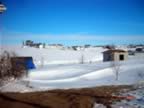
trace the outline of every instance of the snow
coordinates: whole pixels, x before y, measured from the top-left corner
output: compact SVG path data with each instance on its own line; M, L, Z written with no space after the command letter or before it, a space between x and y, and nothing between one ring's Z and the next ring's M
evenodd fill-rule
M80 63L81 57L83 54L85 62L93 62L102 61L103 56L102 55L102 51L103 53L104 49L100 47L94 48L90 48L83 50L78 51L70 50L65 49L67 50L51 49L42 49L29 47L23 48L20 46L4 46L3 50L4 49L8 50L6 51L14 52L19 56L32 56L36 65L40 65L42 61L42 59L45 61L43 61L45 65L50 64L67 64Z
M32 70L29 74L30 85L38 87L49 88L49 87L56 88L72 88L91 87L105 85L116 85L131 84L139 82L141 80L138 75L138 72L142 72L140 71L143 70L144 65L144 61L141 60L141 63L140 61L136 64L135 65L136 61L131 62L131 64L128 63L131 61L129 61L122 63L121 62L121 67L119 75L119 79L117 82L115 79L115 74L111 68L109 67L110 65L110 63L101 63L101 66L103 66L103 68L99 68L99 64L81 64L81 66L79 65L63 65L57 68L56 66L52 68L51 66L50 70L48 67L42 69L44 71L41 71L41 69L35 71L36 70Z
M29 73L27 78L21 79L24 81L29 82L29 86L33 88L28 87L22 83L12 83L8 86L3 88L3 91L9 91L7 90L16 91L23 91L24 88L27 91L35 90L39 90L60 89L78 88L91 87L107 85L125 85L134 84L144 79L139 76L138 77L138 73L143 73L144 62L143 58L144 54L132 56L129 56L129 60L128 61L120 62L119 80L115 80L115 74L112 69L111 66L111 62L103 62L102 60L103 56L102 53L105 49L101 47L88 48L83 50L78 51L70 50L46 49L30 48L28 47L24 48L17 46L13 47L7 47L7 46L3 49L7 49L9 51L14 51L19 56L32 56L36 65L37 68L28 72ZM84 64L80 64L81 56L83 55L84 57ZM16 90L12 89L8 89L10 88L15 88ZM41 65L42 63L43 61L43 65Z
M22 92L20 93L24 92L28 92L33 91L35 90L31 88L26 86L23 82L22 84L22 81L15 81L17 80L13 81L9 83L8 83L5 85L1 87L0 86L0 91L5 92Z
M95 103L93 108L106 108L106 106L103 106L105 105Z
M144 108L144 86L143 87L137 88L134 89L136 90L132 90L128 92L120 94L123 96L132 96L135 98L131 100L123 100L120 102L118 102L112 105L113 107L111 108L120 108L118 107L127 108ZM142 83L144 84L144 82Z

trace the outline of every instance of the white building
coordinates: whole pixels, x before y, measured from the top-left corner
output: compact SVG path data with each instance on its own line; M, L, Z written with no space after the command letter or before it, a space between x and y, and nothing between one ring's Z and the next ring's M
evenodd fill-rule
M61 44L49 44L44 46L46 47L44 48L51 49L64 49L64 46Z
M128 52L124 50L118 49L109 49L111 50L104 51L103 54L103 61L123 61L128 59Z

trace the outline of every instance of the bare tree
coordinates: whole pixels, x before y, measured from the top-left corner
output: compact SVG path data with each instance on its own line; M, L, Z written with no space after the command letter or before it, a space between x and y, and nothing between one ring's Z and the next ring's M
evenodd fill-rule
M12 61L11 63L11 58L17 55L13 52L11 53L10 53L6 51L4 51L0 56L0 85L4 84L2 83L9 80L12 78L17 79L23 76L24 74L25 72L26 74L26 69L24 65L20 64L17 65L19 66L13 65Z
M119 76L120 68L121 70L121 65L119 61L112 61L110 65L115 75L115 80L118 80Z

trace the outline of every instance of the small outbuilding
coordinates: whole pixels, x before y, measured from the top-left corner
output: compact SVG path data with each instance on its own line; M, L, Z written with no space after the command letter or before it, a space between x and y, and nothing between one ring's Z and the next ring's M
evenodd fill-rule
M34 69L36 68L33 62L33 58L31 57L12 57L11 59L12 67L14 68L18 68L22 66L23 67L27 70Z
M103 54L103 59L104 63L106 61L123 61L128 59L128 52L124 50L118 49L109 49L111 50L104 51Z

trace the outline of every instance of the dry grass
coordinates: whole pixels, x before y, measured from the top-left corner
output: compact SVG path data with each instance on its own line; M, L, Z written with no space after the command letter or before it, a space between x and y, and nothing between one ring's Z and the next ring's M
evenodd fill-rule
M100 103L105 105L108 107L106 108L110 108L110 103L116 99L111 98L112 94L116 94L120 92L123 89L129 89L132 87L130 86L104 86L102 87L90 88L78 89L60 90L54 90L42 92L21 93L0 93L0 108L20 108L18 107L25 108L93 108L94 102Z

